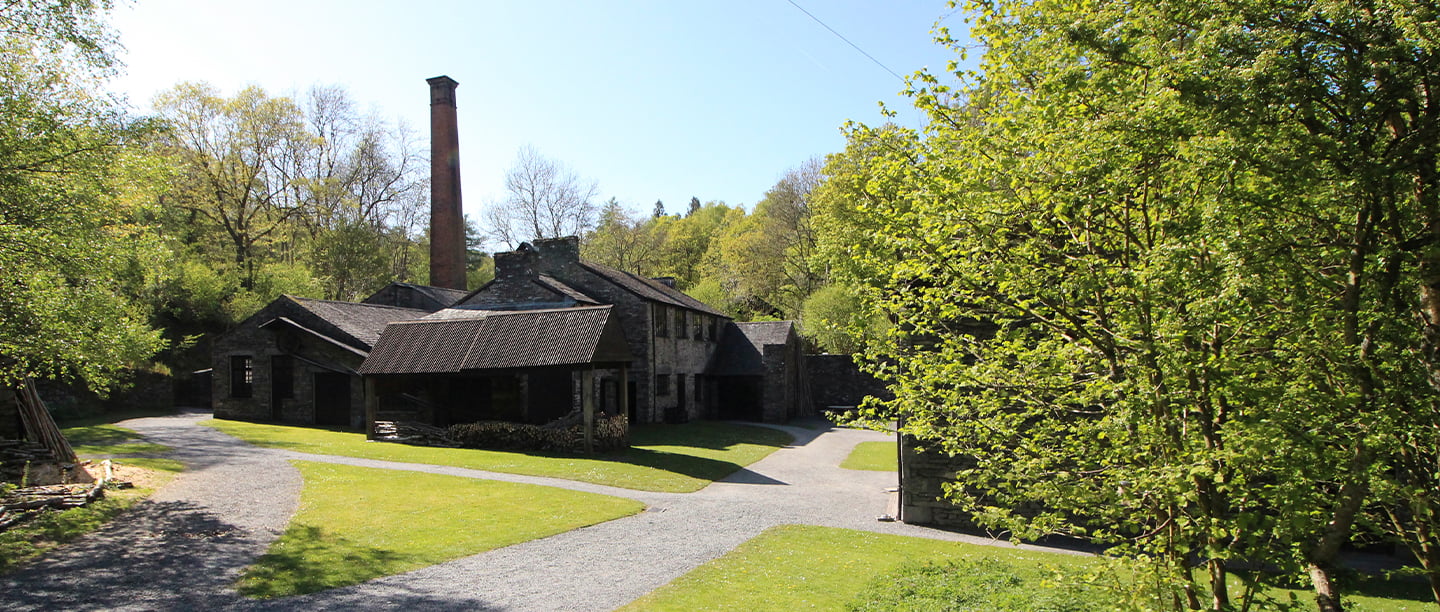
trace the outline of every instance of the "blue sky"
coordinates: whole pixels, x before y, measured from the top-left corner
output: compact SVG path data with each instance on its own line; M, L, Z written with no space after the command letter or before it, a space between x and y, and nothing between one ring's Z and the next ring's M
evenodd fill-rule
M271 1L140 0L116 9L112 20L125 47L125 74L112 84L143 112L154 94L185 80L204 80L228 94L255 83L275 94L302 92L314 84L344 85L360 107L409 124L428 144L428 77L446 74L457 81L463 195L466 212L475 217L483 203L503 199L503 178L521 146L528 145L598 183L602 199L614 196L637 211L648 212L658 198L673 212L681 211L691 196L752 206L785 171L809 158L842 150L844 122L881 123L880 100L899 112L896 122L918 127L921 118L899 94L904 84L785 0L600 2L562 1ZM794 0L895 72L905 76L923 67L942 72L953 54L932 42L931 29L937 19L959 33L964 20L939 1Z

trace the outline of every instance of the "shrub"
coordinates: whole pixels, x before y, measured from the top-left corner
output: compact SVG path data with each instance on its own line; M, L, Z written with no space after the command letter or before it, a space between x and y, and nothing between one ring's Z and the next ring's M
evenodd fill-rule
M1013 564L995 558L983 557L977 559L905 564L893 572L876 577L846 608L852 612L901 611L988 612L1082 612L1109 609L1110 604L1104 591L1058 581L1051 575L1035 568Z

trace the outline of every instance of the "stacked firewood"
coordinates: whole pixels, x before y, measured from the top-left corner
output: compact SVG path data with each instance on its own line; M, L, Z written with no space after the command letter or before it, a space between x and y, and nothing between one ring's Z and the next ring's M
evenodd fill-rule
M375 428L376 439L384 441L397 442L415 445L446 447L453 448L457 446L447 435L447 431L441 428L417 422L399 421L375 421Z
M91 484L64 484L19 488L9 491L0 501L0 531L27 520L48 509L65 509L83 506L103 497L106 484L104 481Z
M0 441L0 481L19 482L26 478L26 472L29 465L52 464L56 462L53 452L41 444L29 441L4 439Z

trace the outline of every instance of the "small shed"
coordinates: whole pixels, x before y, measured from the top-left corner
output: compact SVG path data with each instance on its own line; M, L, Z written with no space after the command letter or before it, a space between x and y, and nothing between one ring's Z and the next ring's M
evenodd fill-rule
M720 418L772 422L784 422L797 417L815 414L810 397L801 340L792 321L731 323L726 326L712 374L716 381Z
M509 311L461 308L443 310L422 319L389 324L360 369L367 386L367 431L374 436L374 421L416 421L440 427L483 420L502 420L538 424L546 423L579 408L624 415L628 409L625 389L632 355L612 305Z

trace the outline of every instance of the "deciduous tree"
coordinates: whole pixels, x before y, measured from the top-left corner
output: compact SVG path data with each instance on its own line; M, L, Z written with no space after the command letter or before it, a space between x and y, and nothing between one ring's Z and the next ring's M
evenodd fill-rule
M594 182L585 180L561 163L544 157L532 147L526 145L518 152L515 164L506 174L506 199L502 202L488 206L484 216L487 233L494 242L502 243L512 248L527 240L581 235L594 226L596 219L595 199L599 189Z

